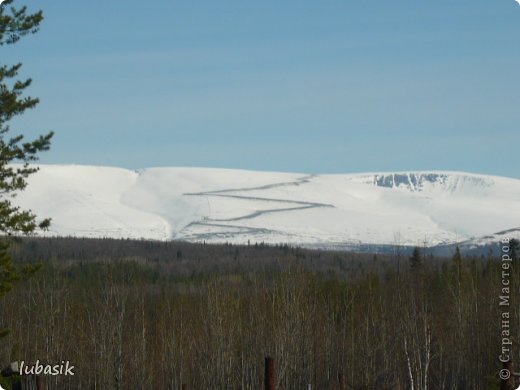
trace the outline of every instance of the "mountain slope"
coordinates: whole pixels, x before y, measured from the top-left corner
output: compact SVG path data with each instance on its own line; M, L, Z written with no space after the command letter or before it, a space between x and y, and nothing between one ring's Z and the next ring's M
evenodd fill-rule
M117 168L68 165L43 165L38 173L30 178L28 188L15 199L20 206L31 209L43 217L52 216L52 228L46 235L70 235L74 236L160 239L180 239L194 241L245 243L250 242L283 243L325 247L354 246L362 244L387 245L437 245L469 240L501 231L520 227L520 180L455 172L425 172L315 175L204 168L152 168L136 172Z

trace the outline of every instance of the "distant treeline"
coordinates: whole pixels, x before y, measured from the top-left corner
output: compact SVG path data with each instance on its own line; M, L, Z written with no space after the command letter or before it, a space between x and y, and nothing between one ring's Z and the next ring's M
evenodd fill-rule
M147 265L149 272L156 270L163 276L181 277L201 275L223 274L233 272L279 271L289 266L299 265L312 271L348 277L363 275L367 272L384 272L393 269L398 272L401 267L408 267L408 258L411 251L397 246L392 255L306 249L282 244L273 246L262 243L253 243L246 245L188 243L180 241L155 241L76 238L67 238L16 238L11 243L11 253L17 262L51 264L62 266L82 263L99 262L129 261ZM428 253L424 259L432 266L439 266L449 258L435 258Z
M39 362L56 365L67 359L76 366L74 376L45 377L46 386L53 389L179 389L184 382L192 389L260 389L263 381L263 359L267 354L275 358L277 382L280 389L306 389L309 383L313 389L437 389L497 389L503 326L498 298L502 290L502 269L499 259L463 258L456 252L451 259L426 256L419 249L412 255L377 255L307 250L285 246L274 247L258 244L246 246L90 239L31 239L18 240L10 246L17 263L40 262L43 267L28 280L22 281L0 303L0 325L11 329L10 335L0 341L0 362L5 365L12 361ZM514 269L511 276L511 340L520 341L520 327L518 270Z

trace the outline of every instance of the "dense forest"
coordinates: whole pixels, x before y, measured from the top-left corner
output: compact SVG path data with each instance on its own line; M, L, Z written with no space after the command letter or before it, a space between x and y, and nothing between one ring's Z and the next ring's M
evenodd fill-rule
M0 303L0 327L11 328L11 333L0 341L0 362L5 366L13 361L41 362L53 365L68 360L75 366L75 376L44 376L45 386L50 389L180 389L184 382L191 389L260 389L263 382L264 356L271 356L275 359L276 383L282 389L338 389L498 389L499 356L503 326L499 301L502 289L502 266L499 258L466 258L456 251L451 258L434 258L418 248L412 255L397 248L393 255L358 254L255 244L245 246L86 239L42 239L30 238L12 242L12 256L18 264L37 263L42 267L29 278L21 281ZM520 341L518 271L513 269L511 277L511 340Z

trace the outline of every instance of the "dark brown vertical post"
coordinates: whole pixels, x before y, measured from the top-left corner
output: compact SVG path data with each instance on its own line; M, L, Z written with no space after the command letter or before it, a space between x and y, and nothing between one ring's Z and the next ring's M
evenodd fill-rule
M344 388L343 374L342 373L338 373L338 381L339 389L341 390L345 389Z
M188 390L188 384L182 384L182 390Z
M512 387L513 369L513 365L511 361L506 361L508 362L503 362L503 364L502 369L500 373L500 377L501 381L500 390L512 390L513 386Z
M265 377L264 375L265 390L276 390L275 383L274 361L274 359L268 356L265 359Z
M36 389L39 390L44 390L43 377L38 375L35 377L36 385Z

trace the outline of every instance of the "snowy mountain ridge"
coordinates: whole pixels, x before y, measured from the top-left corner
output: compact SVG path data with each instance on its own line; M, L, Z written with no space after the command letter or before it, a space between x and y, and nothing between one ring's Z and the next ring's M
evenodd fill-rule
M454 191L458 186L467 184L484 187L490 187L493 183L493 179L482 176L477 176L464 173L412 173L408 172L406 173L368 174L365 178L367 184L371 183L379 187L394 188L404 188L413 191L422 191L427 186L439 186L445 190L450 191Z
M192 241L245 243L250 242L280 243L316 247L354 247L358 245L439 245L472 240L510 229L513 237L520 234L520 196L520 180L503 177L444 171L313 175L207 168L153 168L134 171L118 168L75 165L41 165L40 171L29 178L29 186L14 199L21 207L31 209L40 217L52 217L51 230L40 234L86 237L137 238L164 240L178 239Z

